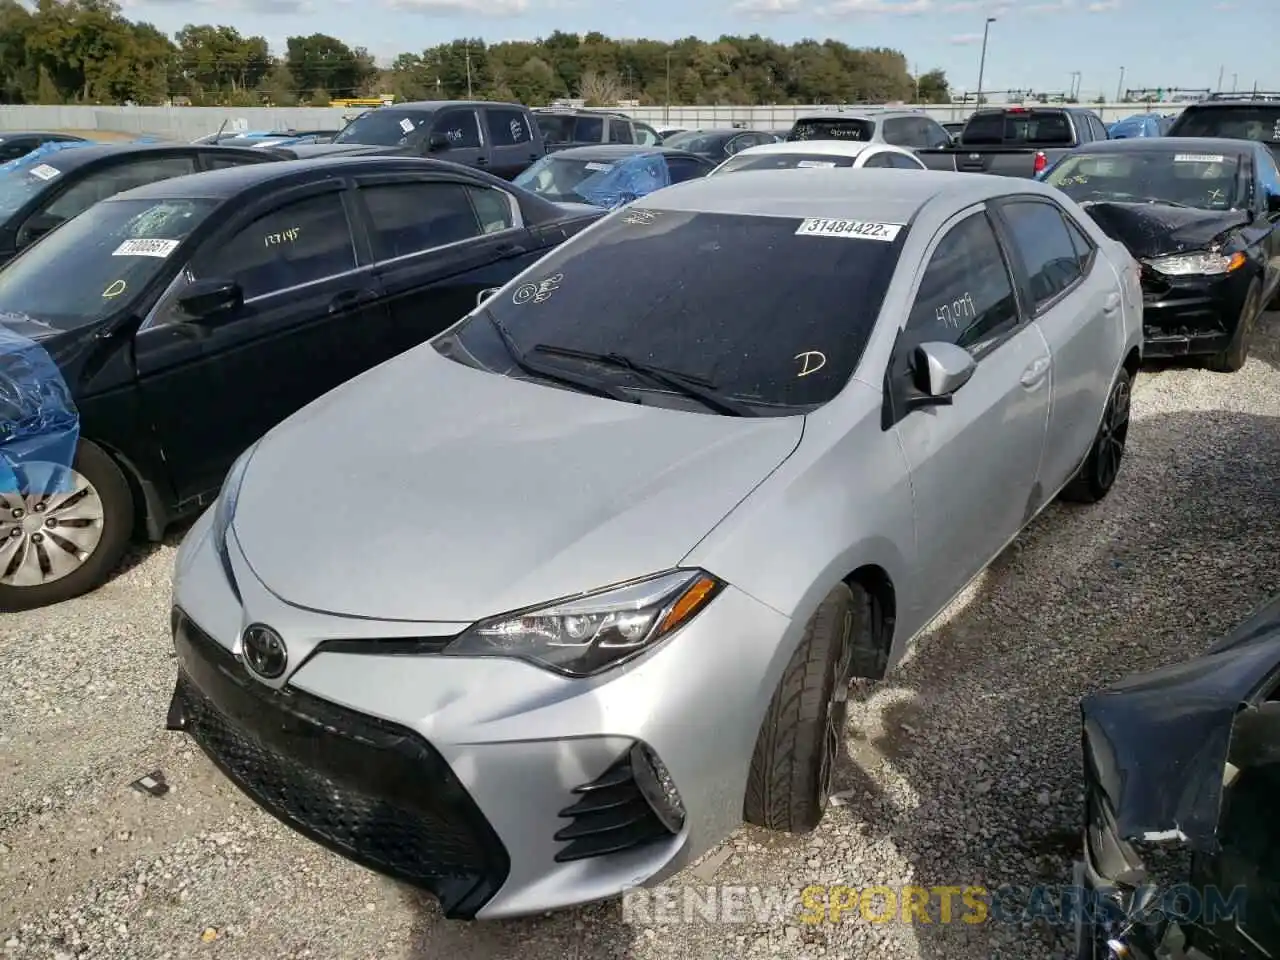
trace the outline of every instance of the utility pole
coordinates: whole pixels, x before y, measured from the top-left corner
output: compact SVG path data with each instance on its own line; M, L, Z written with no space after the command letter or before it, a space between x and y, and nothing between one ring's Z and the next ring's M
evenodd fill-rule
M1225 66L1220 66L1218 77L1217 85L1215 88L1215 92L1220 92L1222 89L1223 78Z
M984 70L990 24L995 23L997 18L993 17L988 17L985 22L982 43L978 78L977 105L978 109L982 106Z
M469 40L467 40L464 47L465 53L466 78L467 86L467 96L469 100L473 98L472 77L470 51Z
M1079 88L1081 77L1081 71L1072 71L1070 75L1071 77L1071 83L1069 99L1074 101L1078 100Z
M664 123L669 126L670 122L671 92L671 60L672 54L669 50L666 55L666 100L664 112Z
M1125 67L1122 65L1120 69L1119 81L1117 86L1116 101L1118 103L1122 102L1123 98L1122 94L1125 74Z

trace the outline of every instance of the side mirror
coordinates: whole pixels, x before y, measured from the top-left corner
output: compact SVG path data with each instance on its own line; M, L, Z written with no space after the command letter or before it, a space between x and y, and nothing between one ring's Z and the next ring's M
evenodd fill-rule
M16 243L18 249L26 248L64 222L61 218L45 213L41 213L33 216L26 221L18 232Z
M230 318L243 303L243 292L239 284L233 281L214 279L206 279L193 281L180 295L177 302L182 311L197 325L213 326Z
M449 138L444 132L437 131L430 134L427 141L428 151L433 152L447 151L451 145Z
M484 288L478 293L476 303L477 307L481 306L489 299L498 293L501 288L499 287Z
M911 368L914 385L921 395L910 399L908 403L908 409L952 404L953 394L970 380L976 369L976 362L966 350L953 344L942 342L929 342L916 347L912 357Z

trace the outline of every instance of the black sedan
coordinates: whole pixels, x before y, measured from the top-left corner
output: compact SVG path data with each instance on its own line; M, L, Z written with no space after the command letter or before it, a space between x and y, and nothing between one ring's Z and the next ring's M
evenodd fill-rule
M734 128L686 131L663 140L663 146L696 154L717 165L742 150L751 147L777 142L779 138L769 131Z
M85 143L89 142L85 138L69 134L50 132L28 131L0 131L0 164L22 157L46 143L72 142Z
M77 596L104 581L136 532L157 540L171 523L211 504L232 461L269 428L341 383L441 332L475 307L481 292L508 280L604 213L594 210L567 211L482 172L422 158L342 157L258 164L156 182L116 195L60 227L0 269L0 340L20 338L28 357L17 366L0 357L0 425L39 422L48 398L69 397L79 424L62 465L13 455L22 438L0 436L0 468L18 474L0 492L0 611L26 608ZM342 438L334 437L334 469L342 469ZM50 372L41 383L20 382L42 366ZM51 477L63 480L51 499Z
M635 200L665 186L706 176L716 165L700 155L663 146L601 144L569 148L545 155L512 181L518 187L560 204L587 204L608 208Z
M1254 141L1163 137L1094 142L1070 152L1047 173L1044 180L1080 203L1109 236L1125 245L1141 265L1147 357L1204 356L1212 368L1226 373L1240 369L1247 359L1250 331L1280 291L1280 173L1268 148Z
M121 143L117 144L93 144L54 152L0 174L0 264L57 226L79 214L101 200L143 184L202 171L279 160L278 156L261 150L210 145Z

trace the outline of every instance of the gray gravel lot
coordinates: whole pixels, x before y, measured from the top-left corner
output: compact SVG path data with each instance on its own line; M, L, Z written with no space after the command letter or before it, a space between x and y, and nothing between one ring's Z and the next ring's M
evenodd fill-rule
M841 801L811 838L781 838L746 829L672 885L770 885L798 890L812 883L956 885L1067 883L1079 816L1077 697L1121 675L1194 655L1280 585L1280 315L1271 314L1247 369L1229 376L1175 366L1144 372L1137 387L1128 457L1110 499L1092 508L1051 507L921 641L909 662L879 688L862 692L850 727ZM137 556L131 567L94 595L43 611L4 615L0 633L0 957L51 958L417 958L559 960L563 958L896 957L936 960L1061 957L1064 941L1050 928L987 924L772 923L628 925L616 903L520 922L472 925L444 922L430 902L301 840L244 800L182 738L161 729L175 671L166 634L168 578L175 548L170 544ZM129 782L159 768L174 788L160 799L129 789Z

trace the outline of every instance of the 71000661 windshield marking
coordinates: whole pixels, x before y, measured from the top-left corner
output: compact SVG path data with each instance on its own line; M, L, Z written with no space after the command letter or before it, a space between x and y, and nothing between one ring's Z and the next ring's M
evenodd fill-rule
M885 242L895 241L903 225L899 224L837 219L812 218L803 220L794 235L837 237L857 239L870 239Z

